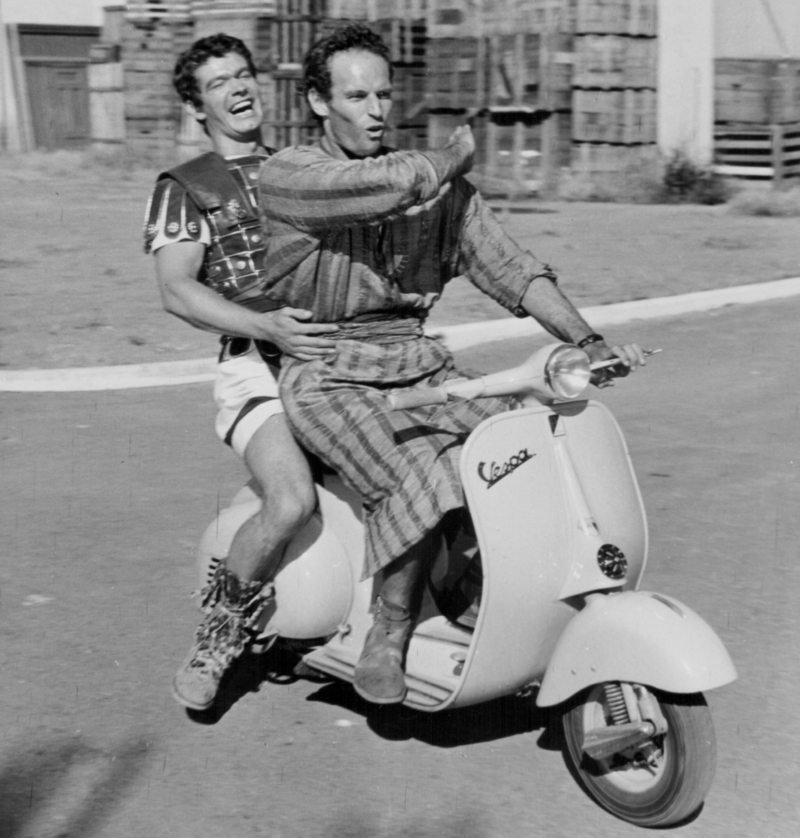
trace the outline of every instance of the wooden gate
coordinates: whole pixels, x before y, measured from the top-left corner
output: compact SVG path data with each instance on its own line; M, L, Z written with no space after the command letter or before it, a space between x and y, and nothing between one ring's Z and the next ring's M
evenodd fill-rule
M73 148L86 145L91 137L88 73L90 47L100 40L100 27L18 24L11 28L12 55L17 83L22 86L18 94L27 128L28 135L32 136L33 146L46 149Z
M34 140L37 147L47 149L81 147L90 141L89 97L86 65L63 64L39 62L26 62L26 73L28 91L31 103L31 114Z

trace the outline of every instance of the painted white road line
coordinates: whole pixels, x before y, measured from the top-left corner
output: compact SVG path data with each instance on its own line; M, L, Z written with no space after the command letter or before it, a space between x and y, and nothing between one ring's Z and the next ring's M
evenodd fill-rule
M0 370L0 392L59 392L111 390L198 383L213 380L216 358L146 364L80 368L27 370ZM581 312L595 329L629 322L708 311L730 305L768 301L800 295L800 276L780 280L659 298L582 308ZM428 333L442 337L452 352L479 344L541 334L545 331L532 319L508 318L430 329Z
M602 328L636 321L708 311L730 305L760 302L800 295L800 276L774 281L651 299L582 308L581 313L593 328ZM459 325L429 331L442 337L452 352L483 343L541 334L545 331L537 322L529 318L521 319L504 319Z

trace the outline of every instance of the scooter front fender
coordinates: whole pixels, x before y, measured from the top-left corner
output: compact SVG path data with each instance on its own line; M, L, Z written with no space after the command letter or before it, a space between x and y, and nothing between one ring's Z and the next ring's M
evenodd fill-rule
M697 614L679 601L661 594L641 591L594 595L585 607L569 622L557 642L543 678L537 698L538 706L551 706L562 702L589 686L609 681L634 682L673 693L694 693L716 688L735 680L737 673L728 652L712 628Z

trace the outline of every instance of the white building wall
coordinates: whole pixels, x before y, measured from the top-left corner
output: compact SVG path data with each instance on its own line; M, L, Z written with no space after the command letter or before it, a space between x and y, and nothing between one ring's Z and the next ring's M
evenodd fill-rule
M713 157L714 65L714 12L715 0L658 0L659 40L657 138L660 151L666 156L682 151L696 164L709 164Z
M102 11L104 6L114 5L113 0L0 0L0 14L5 24L15 23L73 25L86 25L101 26L103 18Z
M716 58L759 59L800 58L800 0L715 0L715 54Z

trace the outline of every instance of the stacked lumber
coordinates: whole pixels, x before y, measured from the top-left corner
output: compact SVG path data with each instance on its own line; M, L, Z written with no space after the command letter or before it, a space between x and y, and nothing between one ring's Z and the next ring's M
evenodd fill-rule
M743 123L759 125L790 123L800 121L800 59L782 60L758 60L716 59L715 64L715 123Z
M477 170L484 182L506 183L508 193L536 190L562 167L569 164L571 135L573 36L577 0L501 0L477 3L466 0L430 0L428 11L428 80L426 101L430 112L429 131L441 141L457 122L470 118L478 139Z
M251 17L261 15L273 15L277 13L278 0L190 0L191 17L196 20L205 17L229 18L235 16L244 16Z
M131 0L126 4L125 17L128 21L151 23L162 20L187 21L191 19L191 0Z
M772 179L778 186L800 176L800 60L717 59L715 63L715 135L714 139L716 168L719 173L749 179Z
M124 73L126 142L132 149L143 154L164 155L174 148L181 114L181 106L172 85L172 73L177 56L191 44L194 34L192 21L173 18L163 18L151 21L130 20L122 32L121 57Z
M391 127L387 136L387 144L398 148L411 149L427 148L427 120L425 112L426 82L431 69L427 52L427 36L426 21L424 17L393 18L381 17L371 23L372 28L380 34L389 47L393 70L393 82ZM414 3L401 1L400 6L408 15L415 14ZM387 0L376 4L376 13L385 13L389 4Z
M302 59L310 47L321 35L326 20L327 4L324 0L276 0L274 14L270 17L259 17L256 22L254 57L262 75L262 98L265 108L264 138L267 144L277 147L306 143L318 134L317 124L296 88L298 80L302 77Z
M615 172L630 172L654 160L657 135L657 0L577 0L575 24L573 90L573 169L586 176L606 178Z

